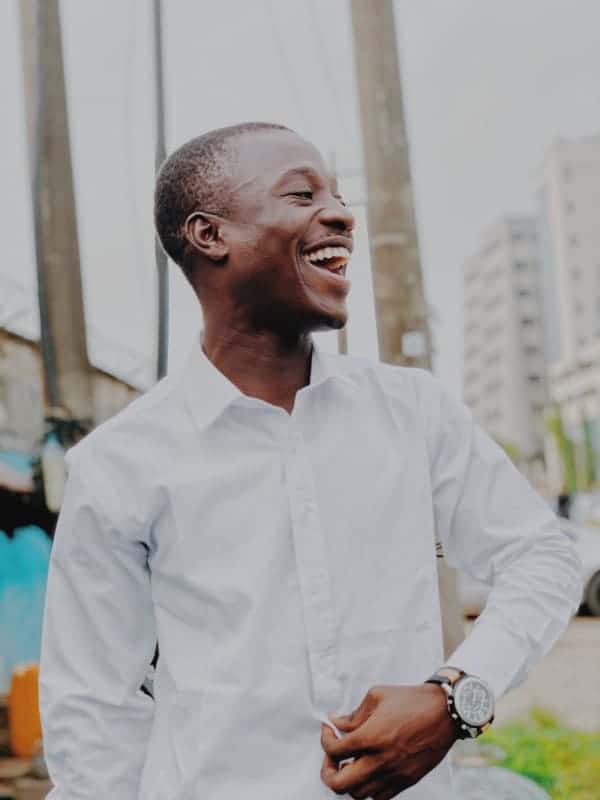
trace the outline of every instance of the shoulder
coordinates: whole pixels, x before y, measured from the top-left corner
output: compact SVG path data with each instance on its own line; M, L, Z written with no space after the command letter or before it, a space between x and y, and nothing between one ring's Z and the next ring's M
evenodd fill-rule
M121 503L125 500L141 506L146 500L157 465L164 464L168 453L174 452L173 440L181 429L181 416L185 414L182 404L177 401L177 386L171 377L167 376L121 411L96 427L79 442L68 450L66 458L69 474L77 472L77 480L83 487L87 486L100 501Z
M173 389L171 378L166 377L130 403L123 409L97 426L79 442L68 451L68 461L73 462L80 462L96 457L104 451L112 451L128 445L140 446L147 441L148 427L158 419L164 419L164 412L171 402Z
M435 404L444 390L439 380L427 370L420 368L389 364L365 357L360 357L345 355L332 354L328 356L332 368L335 372L357 379L365 388L370 385L375 386L381 391L390 397L414 406L417 412L424 411L431 403Z
M372 359L334 354L332 363L336 370L350 376L360 388L368 403L389 411L394 418L405 427L413 425L423 432L430 450L434 451L444 437L453 429L463 429L472 423L472 413L464 403L453 395L436 376L427 369L382 363ZM380 402L385 399L385 406Z

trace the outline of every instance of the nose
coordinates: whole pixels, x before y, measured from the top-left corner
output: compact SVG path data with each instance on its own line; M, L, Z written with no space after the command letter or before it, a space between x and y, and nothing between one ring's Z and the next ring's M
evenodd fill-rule
M337 231L345 233L351 233L355 226L355 218L350 209L341 204L339 200L332 196L327 205L321 211L319 217L322 224Z

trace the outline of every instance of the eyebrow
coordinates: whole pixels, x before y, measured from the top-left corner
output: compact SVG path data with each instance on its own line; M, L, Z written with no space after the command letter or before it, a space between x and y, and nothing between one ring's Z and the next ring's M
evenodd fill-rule
M288 170L279 178L277 182L278 184L291 177L298 175L311 178L316 178L320 179L320 175L313 167L307 166L298 166Z
M287 170L277 181L276 186L278 186L286 180L298 175L309 178L322 180L321 175L312 166L299 166ZM334 196L340 198L342 197L338 185L336 177L332 175L328 175L328 182L334 190Z

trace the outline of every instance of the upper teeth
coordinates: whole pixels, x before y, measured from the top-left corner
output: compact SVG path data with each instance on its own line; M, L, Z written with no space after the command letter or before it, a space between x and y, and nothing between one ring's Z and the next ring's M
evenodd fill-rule
M343 258L348 260L350 257L350 252L346 247L340 246L338 247L326 247L310 253L305 256L308 261L313 262L337 258Z

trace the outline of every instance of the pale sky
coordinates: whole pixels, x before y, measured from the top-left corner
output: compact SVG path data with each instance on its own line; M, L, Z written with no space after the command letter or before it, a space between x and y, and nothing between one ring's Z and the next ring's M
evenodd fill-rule
M600 3L596 0L396 0L396 15L423 267L428 301L435 311L436 373L457 396L462 392L462 264L477 247L482 228L500 216L534 210L532 175L549 143L557 136L577 137L600 132ZM87 320L94 331L97 355L125 363L121 348L133 349L132 361L153 359L156 326L151 201L153 178L153 125L149 3L144 0L62 0L63 30ZM347 0L164 0L168 151L207 129L247 120L267 120L285 123L313 141L343 169L360 169L362 159L354 83L349 7ZM0 274L25 287L20 300L29 298L30 314L15 315L23 330L35 328L35 277L26 173L16 0L0 2L0 94L4 111L0 145L0 219L3 247ZM377 353L364 208L358 205L358 247L351 266L349 352L375 357ZM170 368L179 366L201 324L197 302L175 267L171 266ZM365 200L361 178L341 182L349 201ZM335 335L324 334L322 346L335 350ZM11 308L0 302L0 320L19 307Z

